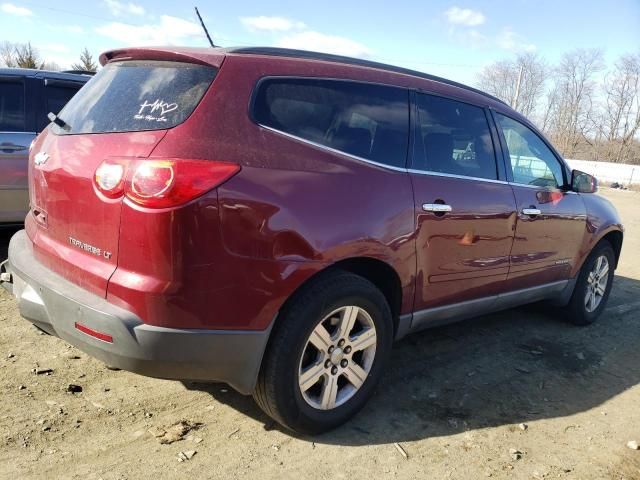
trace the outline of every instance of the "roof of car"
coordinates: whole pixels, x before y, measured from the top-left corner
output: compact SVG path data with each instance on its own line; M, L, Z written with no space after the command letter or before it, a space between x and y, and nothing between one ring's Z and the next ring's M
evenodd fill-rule
M338 55L309 51L283 48L267 47L233 47L229 48L216 48L220 53L247 54L273 56L307 59L338 63L350 65L366 67L413 76L465 89L485 96L506 105L504 101L483 91L455 81L418 71L378 62Z
M0 68L0 76L32 77L33 78L47 78L61 80L65 80L81 82L87 82L91 77L91 75L87 74L70 73L35 69L17 68Z
M484 96L506 106L505 102L485 92L461 83L426 73L405 68L357 58L303 50L269 47L216 47L212 48L194 47L128 47L104 52L100 57L100 63L104 65L113 60L128 60L134 58L167 59L178 61L192 61L219 66L225 55L257 55L303 59L337 63L355 66L372 68L416 77L460 88Z

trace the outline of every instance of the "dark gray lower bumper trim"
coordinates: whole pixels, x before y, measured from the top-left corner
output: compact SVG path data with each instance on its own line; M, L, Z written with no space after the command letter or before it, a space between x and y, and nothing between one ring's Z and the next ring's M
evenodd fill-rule
M34 257L31 243L23 230L14 235L10 242L8 271L12 278L12 288L22 316L50 334L57 336L109 365L148 376L171 379L226 382L242 394L249 394L253 391L270 331L202 330L164 328L145 324L135 315L110 303L105 299L80 288L40 264ZM112 344L80 332L75 326L76 322L96 331L110 335L113 339Z

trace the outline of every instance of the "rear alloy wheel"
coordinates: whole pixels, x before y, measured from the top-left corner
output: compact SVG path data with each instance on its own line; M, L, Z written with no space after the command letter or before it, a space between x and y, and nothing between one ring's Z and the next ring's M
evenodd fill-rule
M608 241L602 240L593 250L581 268L571 299L567 307L569 321L577 325L587 325L592 323L600 316L606 305L613 283L615 256L613 249Z
M377 339L375 325L370 315L363 309L357 306L346 306L333 311L318 323L309 337L300 361L298 381L303 398L311 407L322 410L330 410L343 404L353 397L365 382L375 359Z
M370 282L364 278L347 272L337 270L323 274L296 294L280 312L265 355L254 394L255 401L270 416L288 428L301 433L316 434L335 428L357 413L372 394L390 354L393 335L393 326L389 306L383 294Z

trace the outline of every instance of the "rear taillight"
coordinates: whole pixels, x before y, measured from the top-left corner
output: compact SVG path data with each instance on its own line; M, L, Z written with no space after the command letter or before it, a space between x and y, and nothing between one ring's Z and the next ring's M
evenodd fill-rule
M107 159L100 164L95 173L95 177L94 178L96 187L101 193L109 198L117 198L123 195L124 191L124 178L126 163L125 161L113 159Z
M178 206L192 200L218 186L240 171L240 166L232 163L204 160L170 159L107 159L96 169L95 182L97 190L109 198L117 198L124 195L135 204L150 208L166 208Z

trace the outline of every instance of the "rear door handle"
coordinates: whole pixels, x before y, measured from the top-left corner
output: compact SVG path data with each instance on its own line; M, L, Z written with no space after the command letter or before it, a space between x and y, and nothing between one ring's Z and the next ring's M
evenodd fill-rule
M28 147L20 145L12 144L0 144L0 150L11 151L16 151L27 150Z
M542 211L536 208L525 208L522 210L522 214L525 215L530 216L534 216L541 215Z
M443 213L451 212L453 208L449 205L445 204L423 204L422 207L423 210L428 212Z

